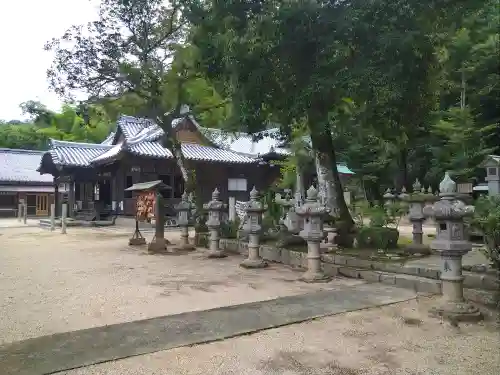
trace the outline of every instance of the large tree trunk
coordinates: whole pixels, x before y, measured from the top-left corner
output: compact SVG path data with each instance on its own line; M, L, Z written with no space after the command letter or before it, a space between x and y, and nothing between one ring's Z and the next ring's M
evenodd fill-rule
M338 216L338 207L336 199L336 194L335 183L333 175L333 171L337 166L332 164L329 155L321 152L315 151L315 161L317 176L319 194L322 199L324 204L330 209L333 216Z
M312 147L320 162L321 176L318 174L318 183L320 183L320 177L324 180L325 188L330 197L330 203L335 210L336 217L341 228L339 228L339 235L350 233L354 225L353 219L345 201L340 178L337 168L336 156L331 133L328 126L320 126L309 124L311 135Z

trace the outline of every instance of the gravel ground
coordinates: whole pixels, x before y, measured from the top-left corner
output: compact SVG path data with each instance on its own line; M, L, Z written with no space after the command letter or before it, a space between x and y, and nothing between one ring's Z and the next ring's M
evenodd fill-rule
M279 375L469 375L473 374L490 375L500 375L500 332L494 323L489 321L474 325L461 324L458 328L429 317L426 313L433 299L424 299L338 315L313 321L204 345L175 349L65 372L64 375Z
M145 256L144 251L130 248L126 244L131 233L69 228L67 236L35 228L7 228L0 233L0 344L42 335L195 310L199 310L314 291L339 285L354 285L363 281L343 279L324 285L309 285L295 281L300 274L288 268L276 266L269 270L243 270L237 266L241 258L234 256L221 260L205 260L200 253L177 256ZM426 316L433 299L421 299L375 309L353 312L204 345L176 349L68 371L66 375L371 375L473 375L500 375L500 330L492 321L455 327Z
M285 267L276 265L264 270L244 270L237 265L244 258L233 256L223 259L205 259L203 254L199 252L177 256L155 256L145 255L145 251L127 247L130 231L114 231L68 228L68 235L35 228L10 228L2 230L0 255L0 344L38 336L191 311L264 300L290 295L300 294L325 288L332 289L339 285L355 285L363 282L359 280L340 279L328 284L317 285L305 284L296 280L302 274ZM172 239L179 234L168 233Z

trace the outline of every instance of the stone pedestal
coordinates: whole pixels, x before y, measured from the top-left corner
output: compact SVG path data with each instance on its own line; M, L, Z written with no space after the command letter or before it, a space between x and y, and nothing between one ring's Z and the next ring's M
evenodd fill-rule
M210 234L210 242L209 247L208 258L222 258L227 256L223 250L221 250L219 245L220 239L220 230L222 215L223 211L226 209L226 205L221 201L219 199L220 194L217 187L212 194L212 200L203 206L208 212L208 219L206 223Z
M61 221L61 232L62 234L66 234L67 232L67 219L68 207L66 203L62 204Z
M440 200L433 205L424 207L424 214L435 218L437 229L436 239L430 244L433 250L440 254L442 265L441 271L442 291L442 297L438 304L431 309L430 314L434 316L439 316L459 321L473 321L481 319L481 313L477 308L465 300L463 294L462 257L472 249L472 245L468 240L465 231L464 218L473 214L474 207L465 205L462 201L456 199L456 184L450 177L447 172L440 186Z
M21 222L23 215L23 204L19 203L21 204L18 204L18 222Z
M329 213L329 209L318 202L318 192L312 185L307 192L307 198L304 204L296 209L297 214L304 220L304 228L299 235L307 241L308 249L307 259L308 269L301 278L302 281L313 283L318 282L327 282L331 279L321 271L321 265L320 242L324 239L323 222L324 217Z
M412 243L406 246L406 252L413 253L430 254L430 247L423 244L423 223L426 219L423 212L424 206L427 202L432 204L435 200L435 196L432 194L426 194L421 191L422 187L418 179L417 179L413 185L413 193L409 195L406 199L409 203L409 213L408 218L412 226Z
M259 252L260 246L260 235L262 231L262 215L267 208L259 201L259 196L258 192L254 187L250 193L250 200L246 206L246 214L248 219L243 228L244 232L248 233L249 238L248 247L248 258L243 261L239 266L246 268L264 268L269 265L262 259Z
M180 244L173 249L179 251L188 251L193 250L196 248L189 243L189 216L194 206L189 201L188 195L185 191L182 195L180 203L174 207L177 212L177 222L181 230L180 240Z

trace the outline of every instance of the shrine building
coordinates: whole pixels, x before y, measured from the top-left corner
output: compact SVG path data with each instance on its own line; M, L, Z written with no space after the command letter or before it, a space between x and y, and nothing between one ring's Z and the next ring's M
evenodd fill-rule
M56 213L60 213L61 197L57 192L66 191L70 217L75 217L77 212L94 211L118 211L121 215L129 216L135 215L136 205L135 193L124 190L134 184L159 179L172 188L167 199L167 203L173 204L178 202L184 190L184 182L179 168L171 152L162 146L161 141L164 136L163 130L151 120L136 118L129 116L121 116L117 122L116 131L111 133L101 144L96 144L51 140L50 149L42 155L38 171L42 174L52 175L55 189ZM191 115L173 121L174 132L181 145L187 168L194 171L197 184L197 194L203 202L209 201L213 190L217 187L224 202L230 196L246 201L250 190L254 186L259 190L266 190L279 176L279 166L273 165L272 160L279 159L288 154L277 137L266 135L256 142L252 136L245 134L228 135L220 130L202 127ZM344 175L354 174L344 165L338 165L339 172ZM278 131L274 129L267 132Z

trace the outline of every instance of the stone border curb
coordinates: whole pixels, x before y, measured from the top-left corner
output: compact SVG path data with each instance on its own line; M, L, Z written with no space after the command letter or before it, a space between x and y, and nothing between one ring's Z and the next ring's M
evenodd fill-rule
M430 268L405 266L401 264L366 260L344 255L322 254L322 271L329 276L342 276L359 279L363 279L369 282L376 282L414 290L415 292L441 294L440 270ZM464 276L465 297L471 301L487 305L495 305L495 292L500 292L500 281L489 275L482 275L465 271ZM280 249L270 245L260 245L260 256L268 261L287 265L298 268L307 268L307 253L284 249ZM230 252L246 256L248 252L248 244L234 239L220 239L220 248Z

